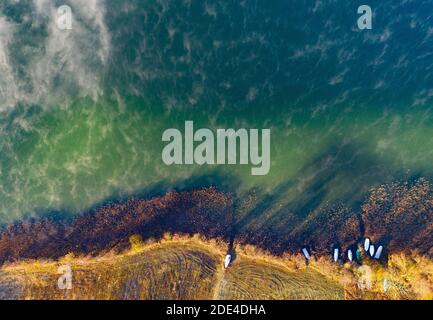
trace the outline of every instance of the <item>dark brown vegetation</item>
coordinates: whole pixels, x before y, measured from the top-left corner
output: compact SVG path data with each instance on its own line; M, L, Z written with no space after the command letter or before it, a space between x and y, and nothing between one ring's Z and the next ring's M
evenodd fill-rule
M5 227L0 232L0 263L22 259L51 258L55 259L70 252L94 255L111 250L120 251L128 247L128 237L134 234L142 235L143 239L160 238L165 232L187 234L199 233L208 238L223 238L229 242L235 240L239 243L256 245L274 254L281 254L287 251L296 252L304 245L310 245L316 254L329 254L332 245L338 245L345 250L367 235L375 242L384 244L388 250L401 251L416 249L422 254L433 255L433 187L426 181L421 179L412 183L395 183L381 186L372 190L360 214L342 206L337 205L317 209L302 215L284 207L272 212L261 209L253 199L244 199L235 205L231 195L210 187L188 192L169 192L162 196L146 199L130 199L124 202L112 203L93 209L75 218L63 219L48 217L18 222Z
M81 254L96 254L106 250L128 248L128 237L134 234L139 234L146 238L160 238L165 232L194 233L200 232L210 237L224 237L230 225L231 219L231 199L225 194L218 191L214 187L190 192L169 192L163 196L150 199L131 199L123 203L109 204L92 210L72 220L64 220L47 217L31 221L22 221L8 226L0 232L0 263L27 258L58 258L70 252Z
M365 234L377 242L383 242L392 251L416 250L431 257L433 256L433 190L431 184L423 178L411 183L395 183L381 186L372 190L367 202L362 206L362 214L365 226Z

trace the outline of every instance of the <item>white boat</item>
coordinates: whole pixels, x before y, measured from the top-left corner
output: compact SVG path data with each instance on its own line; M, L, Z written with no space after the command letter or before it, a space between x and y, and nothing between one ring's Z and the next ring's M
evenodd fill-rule
M376 259L380 259L383 249L383 246L379 246L374 257Z
M371 257L373 257L375 252L375 248L374 245L370 245L369 252Z
M353 261L353 257L352 250L349 249L347 253L349 261L352 262Z
M231 261L231 255L229 254L227 254L224 261L224 268L227 268L229 265Z
M310 255L307 249L305 248L303 248L302 251L304 255L307 260L310 260Z
M368 238L366 238L364 242L364 251L367 252L369 251L370 243L370 239Z
M337 262L338 260L339 254L339 250L340 249L336 248L335 247L333 256L334 262Z

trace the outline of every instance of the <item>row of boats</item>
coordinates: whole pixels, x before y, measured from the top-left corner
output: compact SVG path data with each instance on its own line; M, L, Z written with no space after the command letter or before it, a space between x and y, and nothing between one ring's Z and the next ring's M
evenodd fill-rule
M369 237L364 240L363 246L364 252L372 258L377 260L381 259L384 248L381 244L376 248L374 244L370 241ZM346 258L348 262L359 261L361 258L361 251L360 246L356 249L348 249L346 253L345 258L343 255L343 260ZM335 247L332 254L332 258L334 262L338 262L341 257L341 250L339 247ZM307 260L308 262L311 258L311 255L307 247L303 247L302 252Z
M361 260L361 250L362 248L366 255L374 259L379 260L381 259L384 248L381 244L376 249L375 245L371 242L369 238L365 238L363 245L359 244L356 249L347 249L347 261L352 262ZM332 259L336 264L340 259L340 248L336 247L333 250ZM228 268L232 260L232 256L228 253L224 260L224 269ZM303 247L302 252L306 258L307 262L311 259L311 255L307 247ZM359 288L371 288L371 284L368 280L366 283L358 283ZM383 281L383 291L386 292L389 290L388 280L385 278Z
M376 249L375 245L371 242L369 238L365 238L363 245L364 252L372 258L380 261L384 247L380 244ZM360 261L361 257L361 249L359 248L363 246L358 246L357 250L353 249L347 249L346 255L347 261L351 262L355 261ZM333 250L332 258L334 262L338 262L341 257L341 252L340 248L336 247ZM307 247L302 247L302 252L308 262L311 258L311 255ZM227 254L224 260L224 268L228 267L232 259L231 254Z

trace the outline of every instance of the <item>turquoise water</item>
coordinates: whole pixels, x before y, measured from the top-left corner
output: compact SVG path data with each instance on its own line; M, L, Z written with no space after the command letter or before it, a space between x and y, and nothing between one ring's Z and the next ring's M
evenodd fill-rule
M53 26L54 2L30 1L2 1L0 9L0 223L10 222L23 216L58 210L73 214L109 199L155 190L162 191L172 188L190 188L211 184L239 193L258 188L260 195L284 189L284 204L296 211L310 210L316 206L337 202L353 205L362 200L369 188L383 182L422 176L430 178L433 172L433 59L432 2L420 0L398 4L394 1L369 1L375 13L372 30L359 31L356 27L358 1L274 1L270 4L259 1L69 1L75 18L72 31L58 31ZM267 176L250 176L250 166L166 166L161 159L161 135L166 128L183 128L185 120L194 120L195 127L222 128L271 128L271 170Z

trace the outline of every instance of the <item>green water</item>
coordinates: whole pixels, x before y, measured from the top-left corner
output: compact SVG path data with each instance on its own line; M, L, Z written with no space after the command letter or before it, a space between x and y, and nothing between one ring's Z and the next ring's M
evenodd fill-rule
M385 182L422 176L430 178L433 172L433 80L431 51L433 40L428 22L431 3L422 0L393 6L390 1L373 1L377 16L374 29L363 33L356 30L356 1L316 4L305 1L295 2L276 1L270 4L258 1L190 2L113 1L94 7L82 8L74 1L69 1L81 26L67 36L50 30L50 17L38 12L33 1L5 1L0 6L0 116L0 223L6 223L24 216L56 211L74 214L107 200L137 194L146 194L211 185L239 194L255 189L261 195L283 190L282 204L300 213L328 203L342 202L348 205L357 205L372 186ZM200 166L194 165L165 166L161 158L163 130L170 128L183 129L185 120L193 120L195 128L271 128L271 169L267 176L251 176L249 165Z
M407 117L395 114L380 118L375 114L339 116L339 121L330 125L322 119L305 123L295 120L289 126L282 123L286 117L277 117L271 128L271 170L267 176L251 176L249 165L216 165L212 166L184 165L166 166L161 160L161 152L164 145L161 141L162 132L167 128L173 127L183 129L183 119L193 119L196 128L203 126L214 128L236 127L236 123L243 127L263 127L269 120L242 121L230 120L224 115L209 124L204 117L196 117L191 113L180 114L158 113L135 102L127 103L122 110L118 105L109 103L99 104L83 100L66 109L40 112L37 108L9 117L5 130L10 130L6 138L2 140L1 174L2 188L0 195L2 220L7 221L20 217L23 213L42 212L51 209L78 212L108 198L137 193L159 184L166 188L179 187L194 187L184 183L188 178L209 175L209 183L240 193L254 187L270 193L282 184L290 182L289 194L303 197L303 191L320 182L319 187L327 192L322 201L357 200L370 186L384 181L421 174L428 175L432 168L431 156L433 128L426 123L414 126Z

